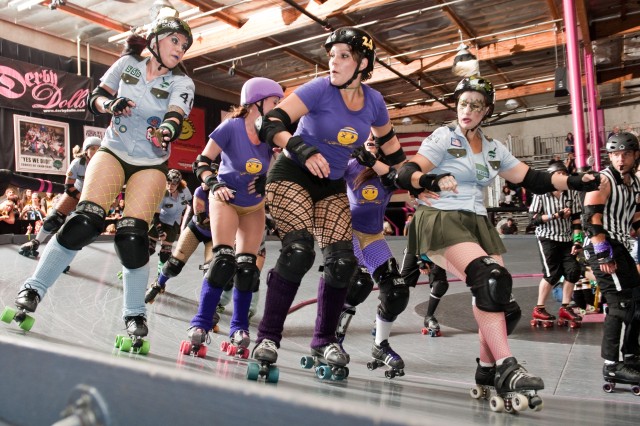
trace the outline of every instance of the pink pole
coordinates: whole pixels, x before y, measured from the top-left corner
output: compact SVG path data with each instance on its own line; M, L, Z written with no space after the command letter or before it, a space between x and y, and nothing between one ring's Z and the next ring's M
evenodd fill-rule
M568 65L568 75L569 89L572 112L572 117L573 131L575 142L575 159L577 168L583 168L586 164L586 144L584 132L583 101L582 102L581 79L579 56L579 44L577 36L577 28L576 17L573 0L563 0L563 5L566 36L566 42Z
M606 143L605 124L604 112L601 108L597 110L598 128L597 126L598 131L598 135L599 139L598 138L599 145L596 154L598 154L593 156L596 160L595 166L597 171L601 170L601 162L600 151L602 147Z
M590 143L590 147L591 155L594 161L594 165L593 166L596 171L600 171L599 132L598 119L597 92L594 72L595 72L593 57L593 53L584 49L586 84L586 89L588 108Z

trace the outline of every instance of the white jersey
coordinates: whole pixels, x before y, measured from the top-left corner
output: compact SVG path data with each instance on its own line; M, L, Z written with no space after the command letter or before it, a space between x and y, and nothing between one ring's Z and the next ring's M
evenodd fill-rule
M179 192L175 198L171 196L167 191L164 197L160 204L160 222L170 225L174 225L175 223L180 224L183 213L186 207L192 203L192 195L189 189L186 187L179 191Z
M74 187L80 192L82 192L83 184L86 173L87 163L85 156L79 158L75 158L71 163L67 171L67 177L75 180Z

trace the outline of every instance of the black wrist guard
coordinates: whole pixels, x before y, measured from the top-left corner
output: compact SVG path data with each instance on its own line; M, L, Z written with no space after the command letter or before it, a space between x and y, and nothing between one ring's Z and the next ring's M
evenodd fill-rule
M567 180L567 184L568 188L574 190L587 192L594 191L599 189L600 181L600 173L588 172L596 177L593 181L585 182L581 181L584 174L574 175L569 176Z
M383 186L386 190L391 191L395 189L396 189L397 170L395 169L396 168L390 167L389 172L385 174L380 176L380 179Z
M375 156L371 153L367 151L364 147L358 147L352 152L351 156L356 159L359 164L367 167L372 168L376 164L377 160Z
M446 173L437 175L429 174L424 174L420 177L419 181L420 187L433 192L440 192L440 188L438 182L443 178L447 176L451 176L451 173Z
M109 101L104 102L103 107L107 112L112 114L117 117L117 116L121 115L123 110L128 107L131 100L125 97L118 97L118 98L107 100Z
M301 136L292 136L288 141L286 145L286 149L292 154L296 156L299 161L303 164L313 155L319 153L319 150L315 147L305 144Z
M214 187L219 184L219 182L216 175L214 174L210 174L212 175L207 176L204 180L205 185L211 189L209 190L213 190Z
M74 198L76 198L79 193L78 189L72 184L65 184L65 193L70 196Z

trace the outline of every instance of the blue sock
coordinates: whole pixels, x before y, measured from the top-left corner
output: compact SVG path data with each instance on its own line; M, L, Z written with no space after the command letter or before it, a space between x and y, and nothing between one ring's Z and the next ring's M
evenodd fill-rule
M160 273L157 280L158 284L164 287L166 283L169 279L170 278L166 276L162 273Z
M149 274L149 266L147 264L139 268L133 269L129 269L123 266L123 287L124 291L123 300L123 317L130 316L146 315L146 306L144 300Z
M248 314L251 303L252 295L252 291L240 291L234 287L233 292L234 309L233 312L230 327L230 336L237 330L249 331L249 325Z
M52 286L63 271L71 262L75 257L79 251L67 249L58 243L57 237L52 239L46 246L38 263L34 274L29 278L25 282L20 289L31 288L37 291L41 299L44 297L48 289Z
M205 278L202 283L202 288L200 297L200 301L197 314L193 318L191 322L191 326L199 327L208 331L212 329L213 323L213 317L214 315L223 290L221 287L211 287L208 283L207 279Z

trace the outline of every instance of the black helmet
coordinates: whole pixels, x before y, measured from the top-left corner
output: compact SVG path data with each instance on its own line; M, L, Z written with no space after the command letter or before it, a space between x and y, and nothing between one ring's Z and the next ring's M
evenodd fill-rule
M606 144L606 152L624 151L629 150L636 151L640 149L638 139L636 136L631 133L627 132L620 132L609 137Z
M490 107L486 115L488 118L493 112L495 100L495 90L492 84L489 80L476 76L472 76L465 78L458 83L454 92L454 97L457 103L461 94L467 91L475 91L480 93L484 96L486 105Z
M568 174L568 170L564 163L561 161L555 161L548 166L547 171L550 175L556 172L564 172Z
M353 27L342 27L332 32L325 42L324 47L328 52L335 43L344 43L348 45L355 51L359 53L368 59L368 64L366 68L361 71L357 71L360 65L359 63L353 78L349 81L347 85L351 83L356 76L358 72L362 73L362 80L364 81L370 78L373 70L375 59L375 45L372 37L365 31L361 29ZM347 87L344 85L340 88Z

